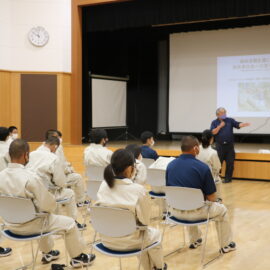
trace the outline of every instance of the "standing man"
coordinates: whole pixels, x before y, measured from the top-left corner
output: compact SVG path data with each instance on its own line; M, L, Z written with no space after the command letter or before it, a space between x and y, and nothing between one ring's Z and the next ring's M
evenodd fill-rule
M217 118L216 120L212 121L210 129L215 137L216 147L221 164L225 161L226 163L226 167L225 178L223 183L230 183L232 180L233 171L234 167L235 152L234 147L234 141L233 128L239 129L243 127L246 127L250 125L250 123L244 123L238 122L232 118L227 117L226 112L226 108L221 107L216 110L216 114Z

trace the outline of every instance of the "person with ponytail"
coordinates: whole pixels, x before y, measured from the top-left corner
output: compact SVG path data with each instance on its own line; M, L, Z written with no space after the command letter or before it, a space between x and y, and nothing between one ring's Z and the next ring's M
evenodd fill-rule
M221 181L220 176L221 164L218 156L217 151L212 148L212 145L214 141L214 136L211 131L207 129L203 131L201 140L202 142L200 146L200 150L198 156L197 154L197 159L207 164L209 167L211 171L213 178L215 181L216 186L217 190L217 197L220 201L221 197Z
M143 186L132 181L135 171L135 159L133 154L129 151L125 149L118 149L113 154L111 158L111 163L104 169L104 179L97 194L97 198L96 206L103 206L127 209L133 212L136 217L138 224L149 225L151 212L150 199L147 192ZM148 246L161 239L161 234L159 230L148 226L145 232L139 231L139 230L129 236L121 237L111 237L100 235L102 243L108 248L121 251L137 249L141 247L143 236L144 235L145 246ZM154 269L159 270L163 270L167 269L167 265L163 261L163 253L162 246L159 245L141 254L142 256L142 265L145 270L150 270Z

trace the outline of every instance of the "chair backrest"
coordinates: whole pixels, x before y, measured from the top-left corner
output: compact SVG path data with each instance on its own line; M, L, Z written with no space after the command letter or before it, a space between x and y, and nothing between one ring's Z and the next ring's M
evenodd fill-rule
M181 187L171 186L167 186L165 189L167 203L169 206L179 210L194 210L204 206L205 202L203 193L200 189Z
M93 227L97 232L110 237L122 237L127 236L131 234L136 231L137 227L136 220L134 214L129 210L116 208L97 206L92 206L90 213L91 219L91 223Z
M27 222L32 220L36 218L36 212L35 207L31 199L16 197L6 196L0 195L0 215L5 221L6 222L14 224L19 224Z
M147 168L155 162L155 160L153 159L147 158L143 158L142 161L143 163Z
M152 186L157 186L159 187L164 186L166 185L166 181L165 176L166 172L165 170L155 169L148 169L147 174L147 183L151 185Z
M87 194L90 198L91 199L96 201L97 199L97 193L102 182L103 181L94 180L90 180L92 181L87 181Z
M104 179L104 171L105 167L103 166L98 166L90 165L88 166L87 166L86 170L86 174L89 180L92 181L90 180L103 181Z

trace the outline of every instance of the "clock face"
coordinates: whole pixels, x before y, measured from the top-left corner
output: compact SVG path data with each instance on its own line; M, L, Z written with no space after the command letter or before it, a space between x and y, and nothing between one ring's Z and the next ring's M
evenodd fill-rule
M42 27L38 26L31 29L28 35L29 41L34 45L40 47L46 45L49 39L49 35L47 31Z

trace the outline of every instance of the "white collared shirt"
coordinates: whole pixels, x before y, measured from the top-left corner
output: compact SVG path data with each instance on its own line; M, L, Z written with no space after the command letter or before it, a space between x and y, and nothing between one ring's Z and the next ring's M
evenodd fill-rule
M84 151L84 162L85 166L93 165L98 166L106 166L110 163L111 157L113 152L100 144L91 143Z

